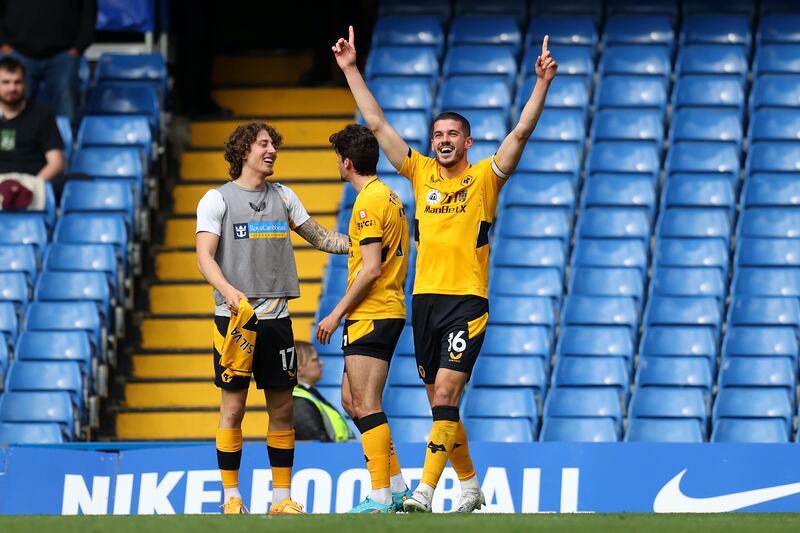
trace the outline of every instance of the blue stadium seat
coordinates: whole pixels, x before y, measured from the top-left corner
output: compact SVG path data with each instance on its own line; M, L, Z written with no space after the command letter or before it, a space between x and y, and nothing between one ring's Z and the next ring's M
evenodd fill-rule
M21 313L30 301L30 288L25 274L21 272L0 272L0 301L11 302Z
M464 402L464 416L469 417L493 417L526 418L535 422L538 418L538 408L532 389L522 388L472 388L466 395Z
M485 46L502 46L508 48L517 54L521 48L522 36L516 20L509 16L460 16L453 20L448 36L448 46L474 45Z
M538 141L557 141L583 143L585 139L585 120L580 111L572 109L558 109L546 108L542 114L530 139Z
M678 110L697 107L720 108L728 108L736 110L741 117L743 113L745 101L743 85L739 79L721 77L713 75L707 76L692 76L678 78L672 96L673 109Z
M478 0L464 0L454 5L454 14L461 16L465 15L486 17L488 16L507 15L512 16L517 20L521 22L527 19L528 3L526 0L500 0L496 2L489 3Z
M615 388L623 398L628 399L630 379L628 374L627 361L620 357L593 357L562 357L558 359L553 372L553 387L609 386Z
M729 144L712 143L681 142L671 146L667 157L666 170L668 176L675 173L685 172L696 173L737 173L740 167L739 152L734 146Z
M755 112L751 117L748 136L751 142L766 141L796 141L800 139L800 109L782 109L766 108Z
M490 141L499 143L505 138L509 131L507 111L492 109L472 109L448 108L448 111L453 111L459 113L467 119L470 124L473 139L477 141Z
M379 78L369 82L369 88L384 111L405 110L416 110L430 114L433 106L433 96L430 84L421 79L411 78Z
M650 221L653 219L656 206L656 190L651 177L635 175L619 175L605 176L597 174L585 182L581 203L582 209L597 207L639 208L647 214Z
M561 331L556 349L557 358L598 356L599 357L618 357L626 359L628 368L632 365L635 348L630 333L626 327L622 326L564 326Z
M32 285L38 271L37 260L34 247L30 245L20 244L0 244L0 272L19 272L24 273L29 284Z
M733 327L729 328L723 342L722 353L723 359L738 357L756 358L763 357L782 357L791 360L794 369L798 358L798 346L793 332L790 328L782 327L775 327L761 326L759 327Z
M91 91L87 105L87 114L102 115L142 115L147 117L151 130L157 135L160 129L160 107L158 90L154 87L149 85L139 85L112 83L104 83L97 86Z
M15 353L20 361L75 361L80 364L83 375L92 376L92 350L88 334L82 331L23 331L19 337Z
M97 61L95 68L95 80L99 83L111 81L141 82L150 83L166 92L167 86L167 67L163 57L160 53L144 54L112 53L103 53Z
M800 43L800 15L783 13L779 15L768 15L761 17L760 23L756 35L757 44L779 43Z
M580 167L582 148L572 143L555 143L536 141L528 141L517 168L517 172L552 173L568 173L574 176L576 182Z
M419 385L411 387L387 387L384 394L383 402L384 410L389 417L414 417L425 418L430 422L432 416L429 402L425 387Z
M368 80L381 77L399 77L397 76L420 78L432 83L439 78L439 63L435 51L431 49L416 47L379 47L371 50L367 60L365 72Z
M601 0L566 0L556 3L544 3L536 2L531 5L531 15L587 15L598 21L601 18L603 10L603 4Z
M40 257L43 252L44 248L48 242L47 231L43 217L37 214L17 213L0 213L0 226L3 230L0 234L0 244L32 244Z
M116 254L121 258L123 265L127 264L127 254L128 238L124 218L118 215L90 214L68 214L61 217L55 229L54 241L59 243L80 244L114 244Z
M552 387L545 401L543 415L547 418L555 417L560 418L570 418L591 417L606 418L613 421L618 433L622 418L622 413L619 392L613 387Z
M434 16L419 15L415 16L387 16L378 18L372 33L372 48L387 47L425 47L434 50L439 58L444 48L445 36L440 20Z
M656 110L662 118L665 114L667 102L667 91L664 83L659 79L640 76L615 76L603 79L595 94L595 106L599 109L628 108Z
M770 208L752 207L744 210L739 218L737 229L737 235L741 238L797 238L800 234L798 230L800 226L800 215L795 208Z
M555 323L553 304L550 298L519 296L500 296L490 295L490 306L492 310L489 320L489 324L524 325L537 325L546 327L552 330Z
M130 147L86 147L76 151L71 162L71 172L86 174L95 178L116 179L129 180L135 184L137 192L141 195L143 188L144 170L138 149Z
M646 357L639 360L636 376L636 386L640 388L651 387L690 387L700 389L709 398L711 394L713 385L713 377L711 364L707 358L703 357Z
M672 71L669 50L665 47L634 45L610 45L605 49L599 64L599 74L603 77L618 75L627 76L649 76L656 77L666 83Z
M380 3L378 12L380 16L401 15L436 15L443 21L449 20L452 12L451 3L447 0L385 0Z
M675 34L670 17L662 15L612 15L607 18L602 39L605 46L614 45L660 45L670 49L674 46Z
M68 182L65 186L62 194L61 209L62 214L73 213L111 213L123 215L126 221L129 235L133 235L135 227L135 211L136 207L132 189L128 184L117 180L94 180L90 181L74 180Z
M549 297L559 304L563 294L563 284L560 271L554 268L494 267L490 273L489 292L495 295L523 295Z
M64 436L68 441L76 437L75 418L72 401L68 392L57 392L7 392L0 397L0 423L55 423L61 427Z
M397 443L404 442L423 443L427 443L431 428L431 421L426 418L408 417L389 417L388 420L390 426L392 442Z
M30 331L85 331L89 334L93 345L103 350L105 348L101 344L102 328L95 304L88 302L74 302L70 303L60 302L37 302L32 303L28 308L25 319L25 328Z
M592 17L583 15L568 16L562 15L545 15L533 17L530 22L525 38L525 48L528 49L540 46L545 35L549 35L549 44L556 45L585 46L593 50L598 42L598 34L595 22Z
M730 240L731 229L727 211L710 208L695 209L689 208L673 208L662 211L656 229L656 233L659 237L676 238L717 238L727 244Z
M749 101L750 109L755 111L767 107L795 107L800 106L800 76L794 76L784 75L779 77L775 76L755 79Z
M698 423L694 420L685 419L645 418L630 418L625 438L625 442L669 442L692 443L700 443L704 441L702 432Z
M13 304L10 302L0 302L0 334L2 334L1 340L4 338L7 345L13 346L16 342L17 336L19 331L19 327L17 314Z
M636 268L645 273L647 269L649 245L638 239L577 239L573 253L571 263L573 267L625 267Z
M718 384L720 390L729 387L741 387L778 388L783 390L793 405L797 403L795 391L797 383L796 372L796 367L789 358L781 357L733 357L725 360L721 363Z
M551 86L544 109L557 108L576 109L581 111L584 118L588 113L590 94L589 85L585 80L575 77L563 77L560 84ZM514 113L514 117L518 117L522 108L529 98L531 94L536 78L527 78L521 83L515 99Z
M90 301L95 303L101 314L101 321L106 324L110 324L113 319L111 315L111 306L113 297L105 274L100 272L59 272L47 271L42 273L38 280L35 292L36 301L52 301L69 302Z
M527 443L534 442L537 437L537 428L538 422L522 418L511 418L501 417L485 418L469 417L464 419L465 428L471 442L494 442Z
M710 297L673 297L654 295L649 299L645 313L644 320L646 326L702 326L712 329L717 339L722 321L721 305L719 301Z
M333 356L321 356L320 358L323 368L323 372L322 377L319 382L319 386L333 386L340 387L342 382L342 378L344 366L344 357L335 355Z
M475 163L487 159L495 154L500 145L500 141L486 141L476 140L470 150L468 156L468 160Z
M541 357L523 357L489 356L483 355L476 363L472 376L473 387L520 387L532 389L537 397L543 398L547 388L548 378L547 369Z
M408 142L423 143L430 139L430 130L429 117L425 112L419 111L386 111L385 115L388 122L398 133L404 139Z
M505 238L497 240L491 255L492 266L521 267L541 267L558 269L562 274L566 264L564 242L556 239L522 239Z
M758 296L793 297L800 297L800 268L758 268L738 267L734 273L732 284L732 289L737 295Z
M536 175L514 172L514 178L503 187L500 196L500 205L504 208L515 206L550 207L562 207L570 216L575 209L575 191L570 177L555 175ZM495 254L500 241L497 241L493 250Z
M509 86L503 81L494 77L476 76L466 76L447 79L441 85L436 102L436 107L441 111L447 111L453 109L496 109L508 112L511 104L511 94ZM478 130L473 125L473 130Z
M651 294L667 296L710 296L716 298L720 303L724 302L727 291L727 280L719 269L711 267L702 268L658 267L654 269L650 288Z
M743 238L738 241L733 263L739 266L762 267L766 266L795 267L800 267L800 240L794 239L773 239Z
M68 392L73 405L81 413L85 402L85 391L79 363L71 361L51 362L35 361L17 361L12 364L7 377L7 392L57 391L63 391Z
M413 358L415 354L415 352L412 327L407 324L404 327L400 337L396 346L395 355L399 357L406 356Z
M699 239L665 238L657 238L654 254L654 265L661 267L713 267L718 269L727 276L728 266L728 249L722 241L717 239Z
M588 47L564 45L554 45L549 47L553 57L557 59L559 67L559 76L579 79L590 85L594 71L594 51ZM524 80L535 76L535 68L536 60L541 51L541 41L526 50L521 65L521 73Z
M443 75L447 78L455 76L488 75L496 76L510 84L515 81L517 73L517 65L514 55L511 50L500 47L458 46L449 50L443 64Z
M733 144L737 149L741 149L743 134L741 117L739 113L732 109L721 109L689 108L679 110L673 114L670 130L670 143L681 141L712 142L723 142Z
M709 44L707 45L687 45L680 48L676 62L676 72L677 76L703 75L727 76L734 77L742 82L747 78L748 66L747 53L743 47L725 45Z
M562 325L615 326L628 326L631 336L634 339L638 330L638 313L633 299L626 297L603 297L572 295L567 298L563 308L561 321Z
M55 423L0 423L0 443L15 444L59 444L64 442L62 431L59 425Z
M546 328L541 326L515 325L504 325L494 324L487 329L481 354L487 357L493 356L504 357L536 357L543 360L546 368L549 368L549 361L551 352L549 334Z
M681 46L697 44L740 45L748 51L751 47L752 37L749 20L745 16L737 15L716 15L692 15L685 17L680 34L680 42Z
M715 420L722 418L773 418L782 421L786 430L787 437L792 432L793 410L790 400L784 389L763 387L759 388L751 387L726 387L720 389L716 397L713 408L713 415Z
M660 166L659 150L653 144L633 142L597 142L591 148L586 169L588 178L593 174L605 172L614 173L634 173L652 175L658 174Z
M48 248L43 261L43 270L51 271L101 272L105 274L109 284L117 296L118 300L122 301L123 284L113 246L102 244L75 244L53 243Z
M793 328L796 332L800 332L800 303L796 299L779 297L736 297L731 300L729 308L727 323L729 328L737 326L784 326Z
M79 148L106 146L133 146L142 151L147 161L151 161L153 157L153 142L152 135L146 116L117 116L87 115L82 120L78 131L77 142Z
M785 424L782 420L766 418L762 419L756 418L721 418L714 421L711 442L761 443L789 443Z
M773 75L796 74L800 71L800 44L765 44L757 47L753 65L754 76L759 77L767 75Z
M639 348L640 365L643 360L651 358L693 358L701 357L707 360L712 374L716 372L717 343L711 330L707 328L694 326L684 327L667 326L665 327L649 327L644 329Z
M595 141L615 140L628 141L652 141L659 149L663 141L664 126L663 121L663 115L660 111L641 109L606 109L596 112L592 125L591 137Z
M607 15L651 15L655 14L667 16L671 19L677 18L679 8L677 0L644 0L634 4L624 0L606 0L606 11Z
M684 15L711 14L715 15L724 14L738 14L747 16L750 20L755 14L755 8L754 3L748 0L682 0L682 10Z
M701 389L685 387L636 387L629 408L629 419L643 418L690 419L697 422L704 440L707 434L706 426L708 415L705 398Z
M417 367L416 359L413 355L412 349L412 357L404 356L397 356L392 359L387 380L387 384L391 386L415 386L421 383Z
M789 172L796 173L800 168L800 143L764 142L760 142L751 144L748 154L746 165L746 172L748 176L752 176L755 172Z
M587 418L583 417L565 418L550 417L543 420L540 440L544 442L552 441L559 442L614 442L619 440L618 431L612 420L605 418Z
M641 272L633 268L599 268L581 267L573 270L570 280L569 295L598 296L622 296L634 298L638 306L641 305L644 294L644 282Z
M606 208L597 207L589 208L582 212L578 220L576 238L581 239L587 238L634 239L639 239L648 244L651 236L651 225L647 212L637 208Z
M497 223L497 231L499 236L503 238L554 238L562 240L566 246L570 238L570 221L563 209L553 208L534 208L521 206L519 207L510 207L504 210Z
M724 208L732 218L736 207L736 194L728 176L722 175L712 176L702 175L679 175L671 176L666 182L662 194L662 210L679 207L713 207Z

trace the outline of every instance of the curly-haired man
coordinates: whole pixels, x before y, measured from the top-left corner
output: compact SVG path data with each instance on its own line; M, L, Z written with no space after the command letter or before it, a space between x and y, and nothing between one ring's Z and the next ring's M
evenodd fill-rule
M266 180L273 172L282 137L274 128L261 122L238 126L228 140L225 153L231 181L206 193L197 206L196 248L199 271L214 288L215 308L214 355L215 385L221 389L220 421L216 436L218 462L224 490L224 514L237 514L246 511L238 489L238 472L241 460L242 440L241 427L251 375L255 377L257 388L264 390L269 420L267 447L272 470L273 504L270 509L271 514L301 513L303 508L290 499L290 485L294 454L294 439L292 391L297 382L293 333L287 305L288 300L299 296L299 284L289 230L293 230L319 250L341 254L348 253L349 240L346 235L326 230L309 216L296 194L286 186Z

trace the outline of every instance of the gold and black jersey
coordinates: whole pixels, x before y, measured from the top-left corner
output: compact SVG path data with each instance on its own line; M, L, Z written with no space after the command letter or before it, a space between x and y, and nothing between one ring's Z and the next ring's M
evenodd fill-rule
M403 206L398 196L375 176L363 186L354 203L349 228L351 245L348 263L348 289L362 267L361 246L372 243L381 243L381 275L372 287L367 295L346 317L351 320L373 319L406 318L403 286L407 269L408 239L408 226Z
M436 160L411 150L399 172L411 180L416 198L415 237L418 247L414 294L472 295L488 298L489 244L489 230L496 211L501 180L492 170L491 157L469 166L455 178L444 177Z

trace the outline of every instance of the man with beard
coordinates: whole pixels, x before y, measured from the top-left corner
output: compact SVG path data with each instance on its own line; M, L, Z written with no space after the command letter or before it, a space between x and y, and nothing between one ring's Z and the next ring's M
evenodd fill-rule
M25 95L25 66L14 57L5 57L0 60L0 136L0 175L14 173L26 176L14 176L14 181L24 180L26 187L35 181L34 177L47 181L61 178L64 167L63 143L54 116L48 109L35 102L26 100Z
M473 165L467 161L467 152L473 142L468 121L458 113L446 112L434 118L430 146L436 158L430 158L412 150L388 122L357 68L353 29L351 25L348 40L340 39L332 48L366 124L374 133L387 158L400 173L411 180L416 199L415 227L418 250L412 305L412 322L418 371L426 387L433 415L433 425L427 446L422 478L412 497L403 502L406 511L430 512L434 491L449 458L461 482L461 496L455 512L471 512L486 504L468 450L466 434L459 416L459 403L483 343L488 319L489 230L496 211L499 191L516 168L543 109L549 86L556 73L557 64L548 50L548 36L544 37L541 53L535 65L537 82L515 127L504 140L495 155Z

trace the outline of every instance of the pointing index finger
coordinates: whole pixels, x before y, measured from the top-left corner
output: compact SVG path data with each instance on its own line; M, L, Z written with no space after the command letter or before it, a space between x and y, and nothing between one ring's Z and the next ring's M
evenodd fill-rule
M545 35L543 39L542 48L542 54L543 56L547 53L548 49L549 35Z
M351 24L349 27L349 37L348 41L351 46L355 45L354 44L354 32L353 27Z

